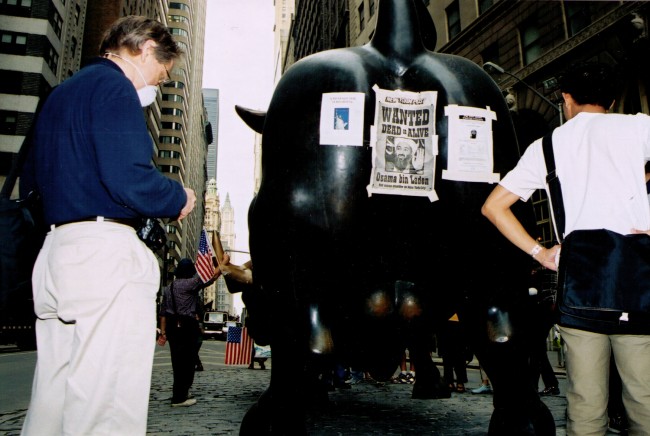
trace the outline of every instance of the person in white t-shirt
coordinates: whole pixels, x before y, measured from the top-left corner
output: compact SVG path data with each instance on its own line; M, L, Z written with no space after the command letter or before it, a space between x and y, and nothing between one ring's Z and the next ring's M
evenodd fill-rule
M557 174L561 181L565 212L565 235L580 229L606 229L623 234L647 232L650 227L650 211L645 182L645 164L650 158L650 117L644 114L628 115L607 113L615 101L615 82L612 70L604 64L583 63L572 66L561 78L560 85L567 122L553 132L552 138ZM574 328L560 327L565 344L568 386L567 391L567 435L605 434L608 426L607 407L609 366L611 351L616 357L616 363L623 382L623 399L630 423L630 434L650 434L650 335L607 335ZM561 246L543 247L529 234L511 211L511 207L519 200L527 201L536 189L545 189L546 168L542 150L542 140L538 139L529 146L514 169L507 174L490 194L481 211L508 240L547 268L557 271L556 260Z

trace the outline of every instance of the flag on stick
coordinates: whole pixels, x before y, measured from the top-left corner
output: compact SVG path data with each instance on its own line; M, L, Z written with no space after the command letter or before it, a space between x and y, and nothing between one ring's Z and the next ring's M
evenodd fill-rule
M205 228L203 228L201 233L198 250L196 263L195 263L197 272L204 284L213 278L214 272L214 268L212 260L213 253L211 245L208 241L207 233Z
M251 361L251 352L253 344L253 339L248 335L246 327L239 327L229 326L227 334L227 338L225 354L225 365L248 365Z

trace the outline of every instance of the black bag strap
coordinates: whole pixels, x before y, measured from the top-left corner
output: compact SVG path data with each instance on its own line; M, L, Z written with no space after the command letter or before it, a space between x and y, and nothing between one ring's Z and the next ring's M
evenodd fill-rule
M565 223L565 217L562 193L560 181L557 175L554 156L552 138L552 131L543 137L542 142L542 149L547 169L546 182L548 186L549 200L554 226L555 235L558 242L562 242L564 237Z

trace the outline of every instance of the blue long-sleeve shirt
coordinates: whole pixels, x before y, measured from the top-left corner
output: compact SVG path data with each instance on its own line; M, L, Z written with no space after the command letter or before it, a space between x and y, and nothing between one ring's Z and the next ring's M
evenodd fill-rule
M42 196L46 223L51 224L99 215L111 218L160 217L176 218L186 203L186 194L180 183L165 176L156 169L152 162L153 145L135 87L115 63L105 58L98 58L55 88L47 99L37 120L33 146L24 168L20 183L22 197L35 186Z

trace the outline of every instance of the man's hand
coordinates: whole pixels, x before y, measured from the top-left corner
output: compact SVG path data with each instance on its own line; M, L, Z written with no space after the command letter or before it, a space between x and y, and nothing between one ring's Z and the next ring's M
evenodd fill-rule
M181 211L178 220L184 219L193 209L195 205L196 201L196 197L195 193L192 189L188 188L184 188L186 195L187 199L184 207Z
M555 245L549 249L543 248L540 253L532 257L536 260L543 266L548 269L555 271L558 271L559 259L561 245Z

